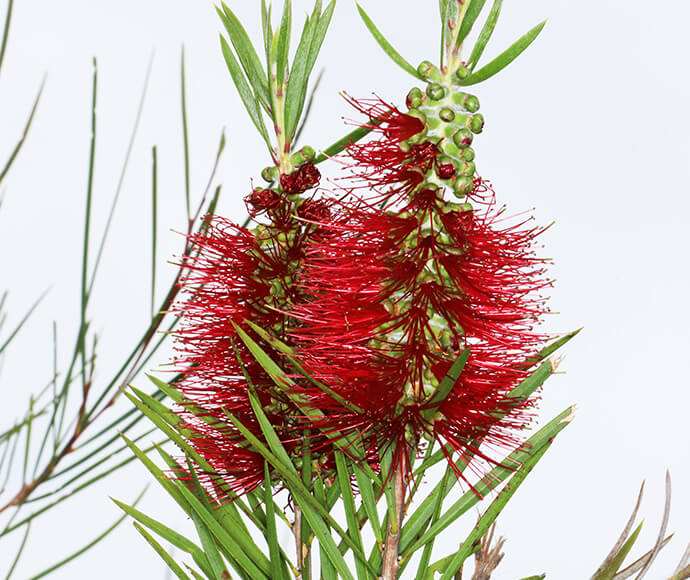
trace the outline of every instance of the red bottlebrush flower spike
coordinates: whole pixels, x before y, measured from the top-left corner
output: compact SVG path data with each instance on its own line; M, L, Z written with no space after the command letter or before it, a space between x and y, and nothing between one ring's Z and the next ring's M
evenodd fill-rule
M372 127L378 137L368 142L347 147L354 191L367 188L373 196L343 205L341 213L321 228L329 232L309 245L301 284L311 300L300 304L292 311L296 323L291 335L300 348L305 368L363 411L357 414L343 408L318 389L309 390L314 406L326 412L318 427L344 430L355 424L362 430L362 438L373 451L396 442L396 461L408 468L410 460L399 448L416 449L421 437L447 444L476 469L481 461L493 461L480 446L515 445L514 429L528 422L529 401L518 408L505 397L529 371L527 362L546 338L531 329L547 309L538 292L549 283L544 279L543 262L533 254L534 238L542 231L524 222L502 228L489 186L475 175L474 153L468 146L484 124L476 97L460 92L449 97L449 88L431 84L425 95L415 88L408 97L408 115L381 101L349 101L369 118L363 126ZM465 349L469 349L469 360L455 385L442 401L437 400L440 381ZM450 203L443 199L447 190L484 206L478 211L469 203Z
M302 452L298 442L302 438L301 413L288 394L279 389L238 337L233 324L243 325L248 319L284 340L287 308L303 299L298 283L306 240L319 237L318 221L328 216L329 201L288 197L282 186L278 190L257 188L245 199L251 216L265 214L271 221L250 231L217 216L208 216L203 233L189 238L193 248L184 259L186 274L180 284L185 298L174 307L181 317L176 346L178 354L175 364L183 378L176 385L195 408L193 412L182 409L180 413L192 433L191 442L216 471L217 475L203 474L208 487L222 493L221 487L228 485L236 492L249 491L264 481L264 461L259 454L247 449L240 434L227 417L227 413L233 414L259 438L263 438L249 401L248 390L253 388L288 452L298 454ZM284 180L293 196L318 183L319 173L313 165L306 162ZM273 355L269 345L263 345Z
M437 190L425 189L395 214L358 204L346 205L339 221L331 224L331 235L310 245L301 284L313 300L293 310L297 325L291 334L301 348L305 369L364 411L358 415L345 410L318 389L309 390L314 406L329 412L318 428L346 429L352 425L361 426L363 440L372 447L407 441L415 448L421 437L437 439L462 455L484 456L478 445L512 445L516 441L510 430L525 424L528 418L505 397L528 372L525 362L545 338L533 332L532 326L546 308L537 293L544 285L542 261L533 255L533 240L541 230L521 224L498 229L498 214L491 205L480 211L464 211L442 201ZM469 361L447 398L438 405L430 404L444 375L465 347L470 349Z

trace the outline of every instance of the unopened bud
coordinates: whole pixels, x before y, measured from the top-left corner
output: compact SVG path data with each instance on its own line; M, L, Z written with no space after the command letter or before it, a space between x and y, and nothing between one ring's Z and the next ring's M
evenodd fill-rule
M431 80L439 82L443 79L440 70L434 64L429 61L424 60L418 67L417 72L426 80Z
M467 93L461 92L457 92L453 94L453 101L463 107L467 112L473 113L479 110L480 106L478 98L475 96Z
M482 114L477 114L473 116L472 115L469 128L473 133L477 134L482 132L484 125L484 118Z
M309 146L303 146L300 150L296 152L290 157L290 161L293 166L298 166L302 165L307 162L311 162L315 157L315 152L313 148Z
M453 141L457 147L462 148L467 146L471 144L473 140L473 135L471 131L466 128L462 128L457 131L453 136Z
M461 158L465 161L473 161L475 154L474 150L469 147L461 151Z
M439 112L439 116L442 120L446 122L450 122L454 120L455 116L455 113L451 108L447 107L443 107Z
M445 97L446 92L444 87L437 83L433 83L427 86L426 92L429 97L434 100L439 101Z
M472 192L474 186L472 177L464 176L458 176L455 181L453 187L455 196L459 198L463 198L468 194Z
M471 177L475 174L476 170L476 165L472 162L463 162L460 167L459 170L460 175L464 176Z
M409 109L418 107L422 105L424 97L423 92L417 87L413 87L409 92L406 98L406 105Z
M466 78L470 76L471 72L467 67L461 65L456 71L455 74L456 78L460 83L461 84Z
M274 183L278 179L279 175L279 169L275 166L269 166L262 169L261 175L264 180L269 183Z

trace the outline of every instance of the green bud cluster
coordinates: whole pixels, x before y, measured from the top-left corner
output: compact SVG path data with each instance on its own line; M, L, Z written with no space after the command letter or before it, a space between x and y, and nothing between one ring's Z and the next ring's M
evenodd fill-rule
M475 153L471 146L474 136L482 132L484 125L484 118L478 111L480 107L478 98L460 89L460 82L470 74L468 69L460 67L449 81L437 67L428 61L423 61L416 70L428 83L424 91L416 86L409 91L406 101L408 108L407 114L420 120L424 125L424 129L401 144L402 148L429 142L435 143L441 150L442 154L432 175L425 175L424 186L431 183L452 188L454 195L461 199L472 191L476 167L474 162ZM448 177L449 172L447 168L451 164L454 170L452 177ZM446 169L439 172L441 165Z

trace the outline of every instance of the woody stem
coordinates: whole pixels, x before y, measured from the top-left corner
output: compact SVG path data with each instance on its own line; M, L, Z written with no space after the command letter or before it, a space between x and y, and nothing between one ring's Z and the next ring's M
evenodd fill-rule
M404 511L405 499L402 468L402 464L395 468L393 479L395 498L395 513L389 516L384 550L383 555L381 580L395 580L399 567L399 550L400 536Z

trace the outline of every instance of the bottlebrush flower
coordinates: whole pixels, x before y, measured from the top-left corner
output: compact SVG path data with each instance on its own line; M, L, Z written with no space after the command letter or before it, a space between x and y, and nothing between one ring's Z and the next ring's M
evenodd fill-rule
M227 484L238 492L251 490L264 481L264 459L241 443L243 439L226 415L232 413L258 437L262 435L249 401L246 373L268 416L289 452L302 453L296 443L303 435L302 427L297 426L301 413L289 396L279 389L237 336L233 323L242 325L245 320L251 320L276 336L283 338L285 334L286 312L290 305L301 300L300 289L297 284L306 241L319 235L319 226L314 222L328 217L328 201L302 198L297 195L318 184L319 172L311 163L306 163L289 176L281 179L277 189L256 189L245 199L250 215L268 217L267 223L258 225L252 230L240 227L219 216L208 216L202 233L189 238L192 249L184 259L186 276L180 282L183 298L174 308L181 318L177 334L175 367L183 375L177 386L196 409L181 409L180 414L192 434L190 441L215 470L218 476L203 475L210 489Z
M310 243L300 284L310 299L292 310L296 322L291 334L300 351L305 369L363 411L353 412L340 406L320 389L306 387L314 406L328 412L318 423L318 429L348 430L356 425L367 448L379 450L396 442L397 460L407 469L410 457L400 449L416 450L422 437L444 443L469 462L471 457L492 461L484 449L516 443L515 429L528 423L530 401L518 408L505 400L508 393L530 372L527 362L545 338L532 329L547 308L538 292L549 284L544 277L543 261L534 255L534 240L542 230L525 220L509 226L495 207L492 192L484 181L474 178L472 199L479 207L446 201L440 179L453 180L462 163L443 155L441 141L426 140L426 130L401 140L409 116L378 104L358 106L368 114L385 112L379 139L349 148L358 190L368 181L377 198L395 209L374 208L369 200L348 202L328 225L329 235ZM449 394L441 401L436 401L439 383L464 349L469 349L469 360Z

